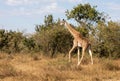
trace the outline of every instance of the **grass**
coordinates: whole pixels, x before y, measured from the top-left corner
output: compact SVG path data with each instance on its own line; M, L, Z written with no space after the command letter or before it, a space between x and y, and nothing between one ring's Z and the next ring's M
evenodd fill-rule
M81 66L77 67L77 57L75 57L72 59L72 63L69 63L67 57L61 57L61 56L54 58L51 59L51 58L44 57L37 54L33 55L27 54L13 54L15 55L0 54L0 81L120 81L120 75L119 77L120 71L120 59L116 60L102 59L98 58L94 58L94 65L92 65L89 63L90 59L86 58L82 61Z

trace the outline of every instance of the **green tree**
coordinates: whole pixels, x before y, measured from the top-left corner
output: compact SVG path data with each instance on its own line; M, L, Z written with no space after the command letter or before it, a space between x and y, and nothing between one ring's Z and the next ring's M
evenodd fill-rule
M22 41L24 37L22 32L10 31L12 30L8 31L4 30L0 30L0 50L8 53L14 53L19 52L23 49L23 45Z
M10 31L7 33L7 38L8 44L7 42L6 50L8 53L14 53L19 52L23 49L23 45L22 40L23 42L23 37L24 37L22 32ZM9 51L7 51L7 50L8 50Z
M95 22L101 21L105 21L105 19L103 15L103 13L101 13L96 10L96 6L93 6L93 7L89 4L88 3L86 4L82 5L84 4L79 4L71 10L70 11L68 10L66 11L66 15L68 19L74 19L83 26L86 24L89 25L89 24L93 24Z
M40 25L36 25L35 30L37 32L39 32L43 30L44 31L48 29L49 27L53 27L53 24L54 26L56 22L54 22L53 17L50 13L49 15L44 17L44 24Z
M96 35L96 39L97 43L95 44L94 42L94 45L97 45L93 47L95 48L93 49L97 51L97 54L98 52L100 57L106 56L104 57L115 58L119 58L120 56L120 49L119 51L120 47L120 24L110 21L111 22L107 22L109 23L107 24L100 22L97 27Z

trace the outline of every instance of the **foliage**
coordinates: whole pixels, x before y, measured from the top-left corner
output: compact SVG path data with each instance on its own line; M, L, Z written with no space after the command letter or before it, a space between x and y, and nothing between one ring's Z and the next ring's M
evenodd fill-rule
M11 53L20 52L21 51L23 46L22 45L23 34L21 32L11 31L0 30L0 50L3 51L8 52L6 53Z
M45 26L48 26L53 25L53 16L51 14L47 16L45 16L44 23L45 21Z
M103 24L102 22L98 24L96 31L96 35L97 35L96 39L97 43L95 47L97 47L93 49L96 50L97 50L98 53L100 53L99 57L100 56L104 56L112 58L117 58L115 57L119 58L120 56L120 50L119 52L120 46L120 25L117 23L111 21L107 23L109 24L107 26L104 22Z
M96 22L105 20L102 13L98 12L95 8L97 7L95 6L92 7L89 3L88 5L88 3L86 4L82 5L84 4L79 4L71 10L70 11L68 10L66 11L66 15L68 19L74 18L72 19L74 19L81 24L82 24L83 27L83 24L93 24L93 22Z
M35 44L34 39L31 37L27 38L26 36L23 41L24 46L26 47L28 51L31 51L36 50L34 49L36 45Z
M6 30L1 29L0 32L0 49L1 49L6 45L7 41L6 42L7 37L5 31Z

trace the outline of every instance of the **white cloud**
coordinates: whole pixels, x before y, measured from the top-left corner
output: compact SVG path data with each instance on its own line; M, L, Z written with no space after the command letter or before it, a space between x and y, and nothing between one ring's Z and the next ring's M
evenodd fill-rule
M50 12L53 13L59 13L64 12L64 9L60 8L57 3L50 3L52 4L48 5L47 6L43 8L45 14L46 13L48 12L49 14Z
M39 4L44 3L42 4L47 3L54 2L56 0L6 0L5 4L6 3L8 5L12 6L25 5L32 5Z
M41 4L47 3L60 2L67 2L68 4L71 3L78 3L84 1L82 0L57 0L59 1L55 0L6 0L5 3L10 6L14 6L25 5L32 5L39 4L43 3Z
M26 4L37 3L32 1L34 0L6 0L6 4L12 6L24 5Z
M9 6L14 6L16 7L11 7L11 10L7 10L7 11L9 14L10 15L14 15L18 16L22 15L27 16L31 16L38 15L47 14L51 13L49 14L58 13L63 13L65 11L62 7L58 6L58 4L56 0L6 0L5 3Z
M64 13L65 10L63 8L59 7L57 3L53 2L54 3L50 3L48 6L48 4L39 6L36 8L37 7L33 8L29 8L23 7L22 6L18 8L14 8L13 10L9 11L9 14L18 16L22 15L27 16L42 15L49 14L60 13Z
M24 0L6 0L6 4L9 5L13 6L22 4Z

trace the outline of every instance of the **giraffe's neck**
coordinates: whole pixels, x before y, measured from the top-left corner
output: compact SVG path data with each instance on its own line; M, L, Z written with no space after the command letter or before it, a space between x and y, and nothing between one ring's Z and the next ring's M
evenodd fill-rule
M72 27L71 26L71 25L66 22L65 21L65 25L71 34L74 38L80 36L78 37L82 37L81 34Z

